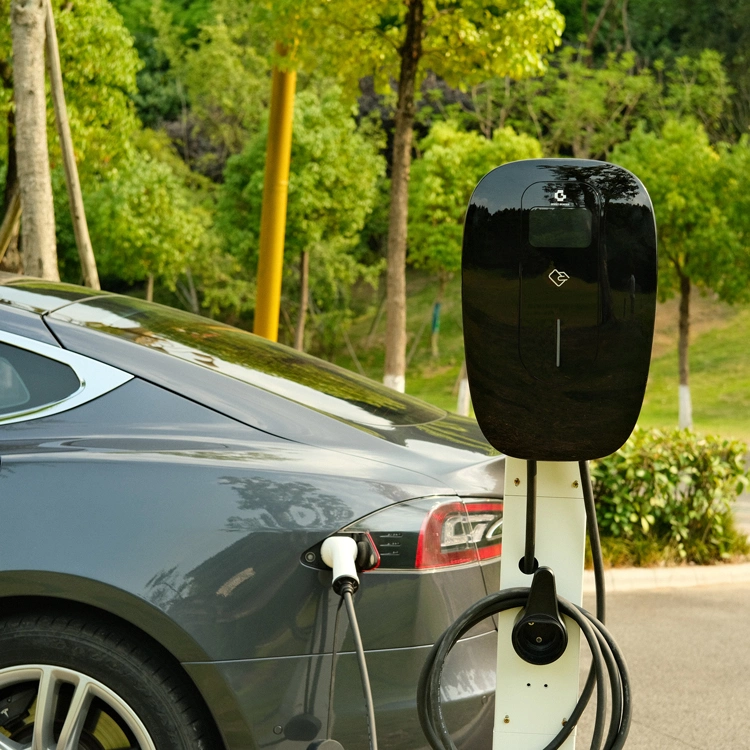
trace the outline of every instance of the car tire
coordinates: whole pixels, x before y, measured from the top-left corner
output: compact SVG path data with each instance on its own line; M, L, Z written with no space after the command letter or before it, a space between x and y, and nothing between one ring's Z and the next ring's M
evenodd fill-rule
M223 745L195 687L151 640L103 617L84 617L59 614L25 614L0 618L0 727L0 747L20 748L34 740L33 747L67 750L107 750L111 748L129 747L141 750L215 750Z

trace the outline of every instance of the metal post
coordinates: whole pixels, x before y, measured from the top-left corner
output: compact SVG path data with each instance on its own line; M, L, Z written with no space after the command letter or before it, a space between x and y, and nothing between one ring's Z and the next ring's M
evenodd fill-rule
M547 745L570 715L578 699L580 634L577 626L565 617L569 639L566 651L558 661L546 666L529 665L515 653L511 641L511 632L518 609L498 615L498 655L495 721L493 750L539 750ZM558 594L579 605L582 601L585 538L585 513L578 464L565 462L539 462L537 466L537 507L535 556L541 566L547 566L554 570ZM525 460L506 458L501 578L500 589L531 585L531 576L523 574L519 566L524 554L527 473ZM564 750L575 750L575 731L563 746Z
M285 230L292 134L292 123L297 71L291 70L284 71L275 66L273 71L263 199L262 205L254 333L277 342L282 277ZM285 55L285 49L277 44L277 52Z

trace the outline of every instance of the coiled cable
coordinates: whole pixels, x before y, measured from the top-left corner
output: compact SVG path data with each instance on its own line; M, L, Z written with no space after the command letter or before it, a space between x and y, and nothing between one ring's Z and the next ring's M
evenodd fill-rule
M598 619L582 608L558 596L559 611L576 622L585 637L592 655L592 665L582 693L570 717L559 733L542 750L558 750L570 735L587 706L595 688L597 697L596 717L590 750L620 750L624 745L631 725L632 707L630 684L626 663L616 643L604 625L604 584L603 563L589 470L586 460L579 463L587 518L587 526L594 563ZM519 587L504 590L488 596L471 606L444 632L430 651L420 677L417 698L418 715L424 734L433 750L457 750L445 723L440 702L441 675L446 658L457 641L479 622L498 613L527 605L530 588ZM604 736L607 719L607 682L611 699L609 725Z

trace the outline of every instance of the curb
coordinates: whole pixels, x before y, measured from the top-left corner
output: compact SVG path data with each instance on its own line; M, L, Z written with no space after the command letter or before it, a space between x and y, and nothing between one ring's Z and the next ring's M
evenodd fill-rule
M620 568L605 570L605 587L607 593L672 588L680 588L738 583L750 583L750 563L701 566L694 565L681 567L641 568ZM584 573L583 593L588 594L595 593L594 573L587 569Z

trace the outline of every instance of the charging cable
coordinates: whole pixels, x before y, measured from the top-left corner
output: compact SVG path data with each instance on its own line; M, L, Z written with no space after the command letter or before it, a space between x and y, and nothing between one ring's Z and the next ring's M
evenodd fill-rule
M369 734L370 750L378 750L377 736L373 701L364 650L353 602L353 595L360 585L355 562L358 552L356 541L348 536L334 536L326 539L321 548L321 558L333 571L332 587L335 593L342 597L349 619L353 635L366 706ZM332 662L332 686L333 684L335 663ZM331 689L329 704L332 703L333 697ZM331 710L329 705L329 733Z
M587 641L592 655L592 666L581 695L570 717L559 733L543 749L558 750L569 737L584 711L594 690L597 696L596 718L590 750L620 750L625 744L631 723L632 707L630 684L627 668L619 648L604 625L604 583L603 562L590 475L587 462L582 460L579 464L587 519L587 527L591 545L596 583L597 617L560 596L555 597L560 612L576 622ZM441 636L430 651L420 677L417 699L417 706L421 727L433 750L457 750L445 724L440 702L441 677L445 659L458 640L480 621L506 610L527 607L534 584L531 589L522 587L503 590L484 598L465 611ZM534 558L533 535L533 521L527 517L527 542L524 566L530 571ZM612 703L608 728L604 737L607 715L607 682ZM528 467L529 480L536 474L536 465ZM546 575L549 569L541 568L534 575ZM532 505L530 488L528 506Z

